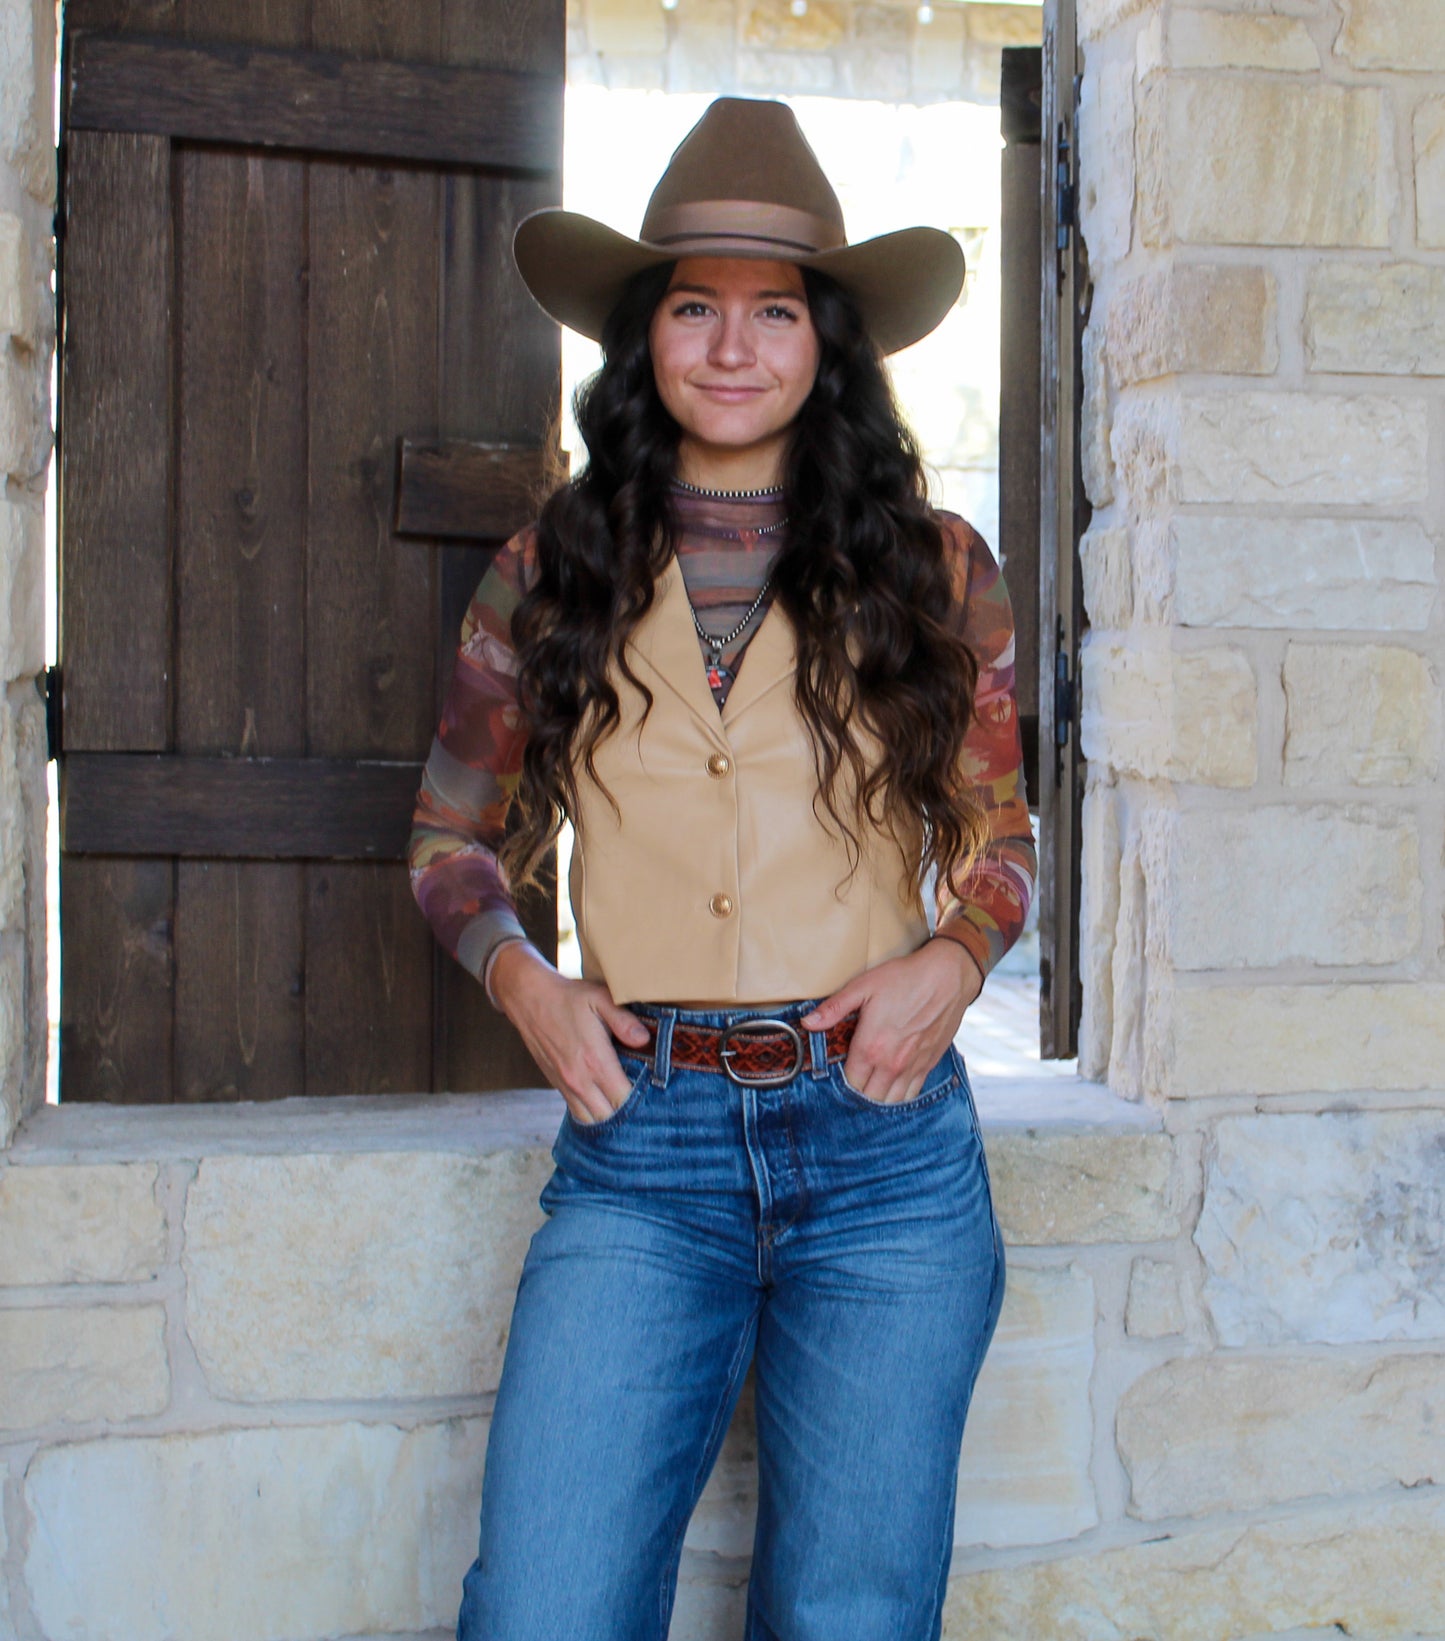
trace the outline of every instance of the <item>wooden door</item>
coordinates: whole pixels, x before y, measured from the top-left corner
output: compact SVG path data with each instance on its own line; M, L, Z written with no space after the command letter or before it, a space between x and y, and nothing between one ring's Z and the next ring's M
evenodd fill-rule
M557 330L531 303L510 262L511 229L529 210L559 201L565 0L66 0L62 75L60 464L62 1098L155 1102L509 1086L537 1081L534 1067L470 978L436 947L410 896L403 857L413 796L447 682L461 613L497 542L530 517L541 443L558 404ZM553 903L529 913L544 950L556 940Z

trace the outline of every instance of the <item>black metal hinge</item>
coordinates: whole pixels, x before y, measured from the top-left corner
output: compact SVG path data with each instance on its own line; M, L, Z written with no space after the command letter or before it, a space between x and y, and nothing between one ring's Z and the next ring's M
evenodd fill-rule
M1076 710L1076 684L1071 672L1070 656L1066 647L1063 623L1061 618L1057 621L1053 703L1056 781L1062 784L1064 752L1069 743Z
M50 666L44 674L36 677L37 688L42 695L45 705L45 711L48 761L58 759L62 748L61 675L58 666Z
M1057 193L1056 246L1060 253L1069 249L1076 220L1076 191L1073 176L1073 147L1068 124L1061 120L1058 125L1056 158L1057 172Z

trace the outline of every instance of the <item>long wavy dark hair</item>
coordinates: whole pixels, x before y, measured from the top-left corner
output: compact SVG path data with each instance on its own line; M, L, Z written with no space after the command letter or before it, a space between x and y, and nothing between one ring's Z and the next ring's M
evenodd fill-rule
M774 596L796 636L795 699L812 741L819 798L857 865L859 827L884 827L908 858L919 847L918 884L933 867L957 889L987 835L981 805L959 766L977 679L977 661L947 621L954 595L941 529L929 512L922 460L854 303L833 279L804 268L808 308L820 345L816 382L796 421L783 473L788 530L774 570ZM535 582L514 611L512 629L519 660L519 698L529 733L503 863L514 885L529 883L564 819L577 815L576 766L595 779L594 750L619 723L619 699L608 673L613 663L652 706L652 694L628 667L624 642L649 608L676 541L669 494L681 432L656 392L648 341L650 321L671 280L672 263L635 275L610 317L601 340L604 364L578 391L573 409L589 457L583 470L546 500L538 521ZM839 775L847 769L856 799L850 806L839 800ZM862 724L876 753L870 764L849 720Z

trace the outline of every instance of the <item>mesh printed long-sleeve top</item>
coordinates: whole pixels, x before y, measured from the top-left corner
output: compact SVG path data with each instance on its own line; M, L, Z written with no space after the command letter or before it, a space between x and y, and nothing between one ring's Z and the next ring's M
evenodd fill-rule
M503 840L506 808L520 776L526 731L517 705L516 660L510 629L512 612L529 584L536 533L529 527L505 545L480 583L464 619L457 663L418 797L408 855L414 893L441 944L479 979L498 945L525 936L495 853ZM990 838L961 895L939 894L937 933L961 942L986 975L1022 931L1035 883L1036 855L1023 789L1020 741L1014 690L1014 629L1007 591L998 566L981 537L956 514L939 513L946 546L952 557L955 620L979 667L974 714L964 745L965 765L986 811ZM678 522L677 555L690 601L709 635L727 635L743 620L766 581L786 528L780 491L727 497L678 487L673 496ZM766 605L721 652L721 664L709 680L721 707ZM716 657L719 646L700 642L700 665Z

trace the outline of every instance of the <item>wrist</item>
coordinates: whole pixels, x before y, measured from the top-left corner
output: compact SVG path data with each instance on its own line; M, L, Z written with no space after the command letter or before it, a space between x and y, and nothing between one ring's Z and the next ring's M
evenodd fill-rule
M537 965L550 969L543 955L526 939L511 939L499 945L488 960L484 972L483 980L485 992L492 1005L504 1014L508 1014L507 999L519 983L524 983L527 972Z
M930 937L928 946L943 948L957 954L954 961L961 992L970 1003L981 992L985 979L983 969L969 948L959 941L946 934L937 933Z

